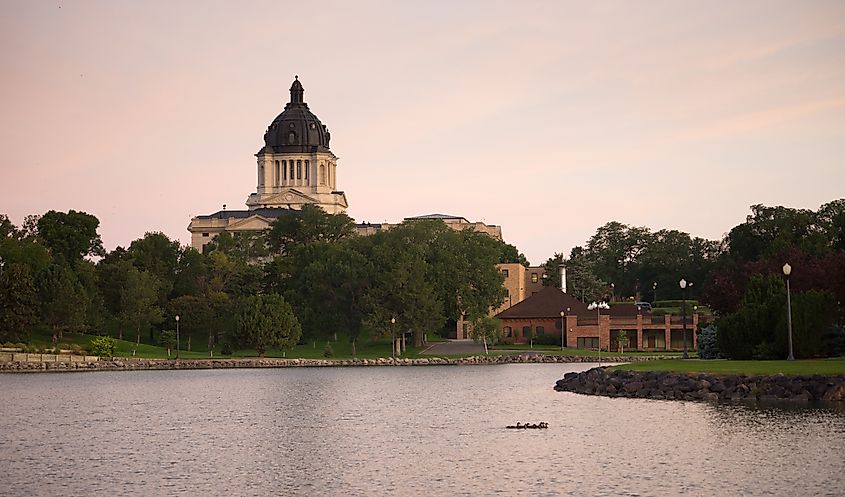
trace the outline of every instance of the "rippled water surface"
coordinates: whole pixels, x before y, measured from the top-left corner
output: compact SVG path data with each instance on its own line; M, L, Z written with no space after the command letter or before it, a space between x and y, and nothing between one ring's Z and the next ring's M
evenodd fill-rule
M791 410L683 402L600 398L553 391L554 382L566 372L581 370L589 365L508 365L504 366L161 371L0 375L0 495L428 495L640 495L644 496L845 495L845 413L830 409ZM506 424L547 421L549 430L507 431Z

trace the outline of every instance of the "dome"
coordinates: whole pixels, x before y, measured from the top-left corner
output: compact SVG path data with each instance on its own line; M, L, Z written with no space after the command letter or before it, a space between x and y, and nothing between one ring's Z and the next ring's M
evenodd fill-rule
M303 100L304 89L296 76L290 88L290 102L286 104L285 109L273 121L268 128L264 136L265 145L259 153L308 153L320 151L329 151L330 132L310 110Z

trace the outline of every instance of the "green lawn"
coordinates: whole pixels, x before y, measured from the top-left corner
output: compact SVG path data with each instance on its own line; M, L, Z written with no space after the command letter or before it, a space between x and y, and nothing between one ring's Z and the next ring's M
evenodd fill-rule
M120 357L157 358L168 358L167 350L163 347L142 343L138 344L133 340L116 340L115 356ZM264 357L311 358L325 358L324 353L327 341L319 341L295 346L289 350L267 350ZM386 358L391 356L391 343L389 338L380 340L358 340L355 358ZM347 338L339 335L338 340L329 342L333 352L331 359L353 359L351 344ZM191 352L187 351L187 343L184 338L181 342L180 358L209 358L210 354L207 348L205 340L197 340L193 342L196 347ZM61 345L77 344L88 349L90 342L95 336L76 333L66 333L57 343ZM52 348L52 333L47 329L41 328L33 331L31 343L40 348ZM401 358L420 358L419 352L426 347L418 349L409 346ZM231 357L258 357L256 350L236 350ZM213 350L215 358L224 358L218 347ZM171 350L171 356L175 357L177 351Z
M830 359L808 360L751 361L715 360L662 360L628 364L613 367L608 369L619 369L637 371L656 371L725 374L768 375L781 373L789 375L822 374L845 375L845 357Z

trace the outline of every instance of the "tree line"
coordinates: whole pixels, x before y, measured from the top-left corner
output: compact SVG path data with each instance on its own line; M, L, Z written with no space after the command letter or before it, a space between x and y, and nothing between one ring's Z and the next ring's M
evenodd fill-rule
M722 240L707 240L674 230L653 231L644 227L633 227L614 221L601 226L585 245L573 247L567 256L557 253L545 263L547 274L555 274L560 263L567 266L568 292L585 301L607 299L647 301L695 298L707 305L719 318L716 324L722 354L733 358L766 358L785 357L787 345L786 286L782 266L788 262L792 268L790 283L793 294L794 328L798 355L804 357L845 353L839 345L842 335L840 324L845 320L845 208L845 198L825 203L817 210L753 205L745 221L729 230ZM693 283L685 295L679 285L681 277ZM557 278L546 278L545 283L559 285Z
M345 214L329 215L317 206L305 206L302 210L277 219L266 232L220 233L199 252L155 231L109 252L103 249L97 217L83 212L48 212L40 216L28 216L19 228L0 214L0 342L28 341L33 327L45 327L59 339L67 332L102 334L143 343L170 344L177 314L184 343L197 348L214 347L253 348L261 353L270 348L285 348L302 341L323 340L340 333L351 340L407 333L420 346L425 333L442 332L462 316L477 319L504 300L503 278L494 264L525 258L513 247L471 230L454 231L438 220L408 221L390 230L365 237L355 236L354 221Z

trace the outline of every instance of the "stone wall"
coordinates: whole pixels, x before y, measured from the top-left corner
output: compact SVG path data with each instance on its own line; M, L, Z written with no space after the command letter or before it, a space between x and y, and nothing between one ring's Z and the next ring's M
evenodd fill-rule
M845 376L804 375L800 376L773 375L764 376L695 374L680 374L664 372L637 372L621 370L608 371L604 368L594 368L582 373L568 373L556 383L555 390L591 395L669 400L742 401L784 401L805 403L813 401L845 401Z
M436 357L412 359L405 358L351 359L334 360L330 359L290 359L274 358L186 359L178 360L156 359L101 358L97 361L83 362L40 362L10 361L0 362L0 372L77 371L88 371L198 369L257 368L314 367L402 366L451 365L487 365L517 363L583 363L596 362L596 358L589 356L568 356L537 354L496 355L475 356L463 358L440 358ZM604 362L633 362L663 358L659 356L602 356Z

